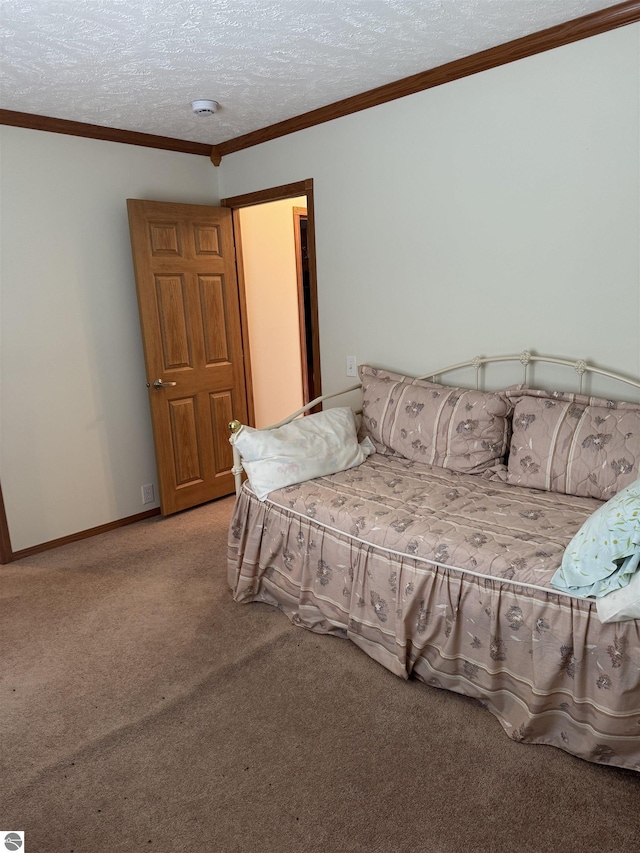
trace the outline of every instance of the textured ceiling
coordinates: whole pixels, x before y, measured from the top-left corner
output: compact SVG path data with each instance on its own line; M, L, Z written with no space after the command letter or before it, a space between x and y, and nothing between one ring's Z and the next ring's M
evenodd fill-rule
M613 5L610 0L321 0L73 0L0 0L0 108L207 143L217 143L505 42ZM196 98L211 98L221 103L217 115L208 118L194 116L189 103Z

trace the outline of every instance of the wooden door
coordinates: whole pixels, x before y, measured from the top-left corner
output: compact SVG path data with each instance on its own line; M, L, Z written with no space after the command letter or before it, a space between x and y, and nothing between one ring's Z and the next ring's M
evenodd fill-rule
M127 204L153 429L162 513L166 515L233 492L232 457L227 423L235 417L246 423L247 409L239 302L231 212L224 208L128 199Z

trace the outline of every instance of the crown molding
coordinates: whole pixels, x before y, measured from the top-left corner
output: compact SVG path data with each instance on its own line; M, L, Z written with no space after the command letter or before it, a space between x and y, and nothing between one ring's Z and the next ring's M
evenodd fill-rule
M342 100L216 145L216 155L220 157L311 127L466 77L640 21L640 0L627 1L506 43Z
M80 122L8 110L0 110L0 124L102 140L210 157L211 153L211 145L155 135L112 128Z
M209 157L214 166L219 166L223 156L311 127L466 77L640 21L640 0L627 0L621 3L437 67L367 91L252 132L212 145L130 131L8 110L0 110L0 124L9 125L205 156Z

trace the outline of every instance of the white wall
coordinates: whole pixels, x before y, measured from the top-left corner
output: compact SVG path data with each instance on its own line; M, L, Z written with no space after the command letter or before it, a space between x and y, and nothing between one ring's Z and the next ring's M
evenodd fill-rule
M141 505L141 484L157 483L125 202L127 197L214 204L219 201L216 172L208 158L3 126L1 185L2 204L1 329L0 333L2 408L0 473L12 544L14 551L139 513L155 505Z
M356 353L359 360L420 373L470 356L531 349L582 358L640 375L640 24L636 24L387 104L228 156L215 171L206 158L8 127L2 128L1 406L0 471L13 548L17 550L141 512L140 486L156 479L125 207L126 197L215 204L218 199L309 178L314 179L323 392L345 386L345 355Z
M247 317L255 416L255 426L262 427L277 422L304 405L303 400L302 373L293 209L306 206L306 196L246 207L239 211L242 242L242 251L247 309Z
M640 23L629 26L346 117L223 158L221 169L221 195L230 196L313 177L314 181L323 392L345 387L345 355L356 354L361 361L420 373L480 354L519 352L525 348L559 356L580 357L633 374L640 374L639 171L640 156L639 85Z

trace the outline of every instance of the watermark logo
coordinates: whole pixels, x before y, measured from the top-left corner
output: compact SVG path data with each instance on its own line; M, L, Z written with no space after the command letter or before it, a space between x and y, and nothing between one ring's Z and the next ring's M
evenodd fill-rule
M2 838L4 843L4 848L9 851L21 851L24 853L24 831L0 831L0 838Z

